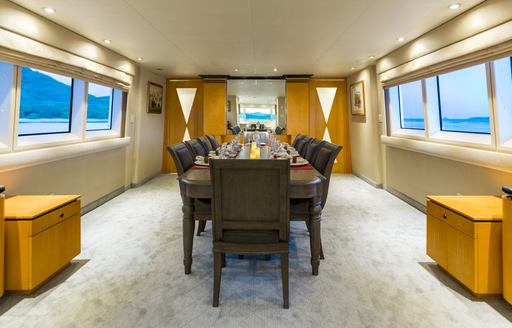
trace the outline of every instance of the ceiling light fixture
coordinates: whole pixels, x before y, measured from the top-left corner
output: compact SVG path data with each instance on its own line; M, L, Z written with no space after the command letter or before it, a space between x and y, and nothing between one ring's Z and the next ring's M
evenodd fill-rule
M111 44L113 42L109 39L104 39L103 42L107 44Z
M376 56L371 55L367 58L372 59L376 58L374 57Z
M453 3L455 4L451 4L449 7L450 10L456 10L460 8L461 4L459 3Z
M273 68L273 71L276 72L279 70L277 68Z
M232 69L236 72L238 72L238 68L236 68Z
M51 13L52 14L56 12L57 11L53 8L49 7L43 7L43 10L48 13Z
M137 57L136 60L139 61L143 61L143 57Z
M356 68L355 67L351 67L351 70L355 70Z
M404 42L405 38L404 40L404 37L401 37L397 38L397 41L400 42Z

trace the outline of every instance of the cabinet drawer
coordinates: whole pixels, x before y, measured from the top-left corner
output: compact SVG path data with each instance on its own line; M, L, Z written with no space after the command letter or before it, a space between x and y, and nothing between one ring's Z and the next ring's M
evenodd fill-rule
M29 231L29 236L33 236L56 224L73 216L80 213L80 202L81 201L77 200L54 210L33 220L32 223L32 228L30 232Z
M450 225L456 229L473 238L475 238L476 234L476 226L474 222L469 219L454 212L448 209L429 200L427 202L427 214L435 217L445 222Z

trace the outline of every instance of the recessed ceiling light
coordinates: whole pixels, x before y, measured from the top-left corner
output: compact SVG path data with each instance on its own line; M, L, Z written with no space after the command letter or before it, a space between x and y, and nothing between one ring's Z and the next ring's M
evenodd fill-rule
M52 13L52 14L56 12L57 11L53 8L49 7L43 7L43 10L48 13Z
M405 38L404 40L404 37L401 37L397 38L397 41L400 42L404 42Z
M455 10L459 8L460 8L461 4L459 3L453 3L455 4L451 4L449 7L450 10Z
M143 57L137 57L136 60L139 61L143 61Z
M351 70L355 70L356 68L355 67L351 67Z
M376 58L374 57L376 56L371 55L367 58L372 59Z
M109 39L104 39L103 42L107 44L111 44L113 42Z
M273 71L276 72L279 70L277 68L273 68Z
M238 68L236 68L232 69L236 72L238 72Z

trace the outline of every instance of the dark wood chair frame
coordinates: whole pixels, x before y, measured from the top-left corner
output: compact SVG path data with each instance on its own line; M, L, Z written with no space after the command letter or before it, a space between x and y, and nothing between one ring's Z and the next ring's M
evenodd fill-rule
M281 259L281 268L283 289L283 308L289 308L288 256L289 252L289 198L290 176L289 164L287 160L210 160L210 170L212 186L214 274L213 307L217 307L219 303L221 276L226 253L254 255L279 254ZM240 191L240 180L257 182L249 184ZM268 207L262 205L259 201L274 203ZM260 185L257 181L263 181Z

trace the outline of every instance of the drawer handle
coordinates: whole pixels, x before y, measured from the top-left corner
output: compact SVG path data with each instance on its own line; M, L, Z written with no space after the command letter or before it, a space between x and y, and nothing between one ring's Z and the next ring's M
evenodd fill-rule
M445 214L443 214L443 218L446 219L447 219L447 215Z
M61 213L60 216L60 218L63 218L64 217L64 213Z

